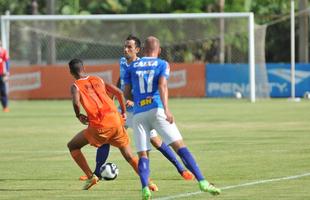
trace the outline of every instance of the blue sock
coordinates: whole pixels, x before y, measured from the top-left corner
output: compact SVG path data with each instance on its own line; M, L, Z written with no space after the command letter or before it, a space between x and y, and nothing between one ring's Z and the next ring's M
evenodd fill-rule
M8 106L8 100L6 84L2 81L2 83L0 83L0 95L2 107L5 108Z
M167 146L163 141L162 144L158 149L172 164L176 167L178 172L179 172L181 175L184 170L185 170L181 163L178 161L174 153L169 146Z
M177 153L181 158L184 164L195 176L198 181L204 180L205 179L203 175L202 175L200 170L194 158L190 152L189 151L187 147L182 147L184 148L180 148Z
M149 159L144 157L141 157L139 160L138 166L139 174L142 186L143 189L145 187L148 186L149 174L150 174L149 165Z
M109 144L104 144L97 149L96 160L96 167L94 173L96 176L101 177L100 172L100 167L105 163L107 159L109 154L110 146Z

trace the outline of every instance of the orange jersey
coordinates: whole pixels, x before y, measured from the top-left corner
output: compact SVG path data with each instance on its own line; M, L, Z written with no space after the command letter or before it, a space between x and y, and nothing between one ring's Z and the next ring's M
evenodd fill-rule
M104 81L98 77L92 76L87 76L89 77L79 79L74 82L79 90L81 102L82 105L87 114L89 121L89 126L98 128L103 127L113 127L121 125L121 118L113 101L108 95L106 89Z

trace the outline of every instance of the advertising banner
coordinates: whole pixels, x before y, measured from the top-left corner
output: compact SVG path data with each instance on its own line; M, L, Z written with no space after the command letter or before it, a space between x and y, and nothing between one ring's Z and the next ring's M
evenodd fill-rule
M244 64L208 64L206 67L206 75L207 79L206 84L206 95L210 97L229 97L234 96L236 92L240 92L242 95L247 96L249 95L249 69L248 65ZM269 97L290 97L291 93L291 73L290 64L277 64L269 63L266 65L267 73L267 78L269 93ZM306 91L310 91L310 64L296 64L295 69L295 89L296 97L302 97ZM260 84L265 84L258 81L256 83L256 91L257 91L263 88Z
M232 97L237 92L239 92L245 96L249 95L249 87L248 66L245 64L207 64L206 69L206 77L207 81L206 90L206 97Z
M270 93L271 97L290 97L291 95L291 68L290 64L267 64L268 74ZM308 91L309 93L310 89L310 65L308 64L296 64L295 69L295 91L296 97L303 97L304 93Z
M71 98L70 93L70 87L74 80L70 74L68 67L64 65L58 65L56 66L38 66L11 68L11 74L9 82L9 94L11 99L67 99ZM170 97L205 97L205 68L204 64L176 64L172 63L170 66L171 71L168 83ZM86 66L86 70L89 75L93 75L101 77L106 82L116 84L119 77L119 64L106 64L104 65L98 65Z

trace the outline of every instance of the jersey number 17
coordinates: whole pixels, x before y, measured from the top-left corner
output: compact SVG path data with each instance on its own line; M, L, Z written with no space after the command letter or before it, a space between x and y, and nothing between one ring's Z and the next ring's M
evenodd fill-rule
M137 76L138 74L139 79L139 83L140 93L143 94L147 92L147 93L151 93L153 89L153 82L155 71L156 70L146 70L144 71L136 71ZM145 84L144 77L147 76L146 79L146 84L147 88L145 91Z

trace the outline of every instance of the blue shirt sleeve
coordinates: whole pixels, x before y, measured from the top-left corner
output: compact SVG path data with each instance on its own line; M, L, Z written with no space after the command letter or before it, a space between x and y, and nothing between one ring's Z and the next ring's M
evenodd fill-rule
M164 76L167 80L169 78L170 72L170 67L168 63L169 62L164 61L162 66L161 69L159 76L161 76L159 77Z

